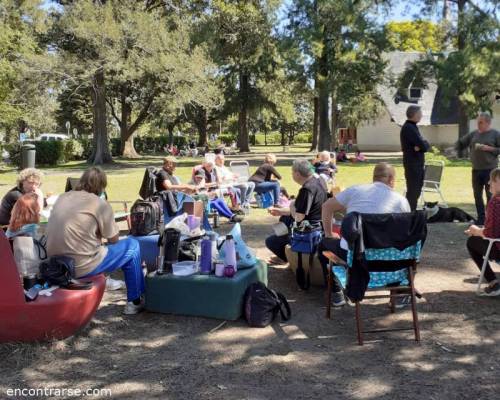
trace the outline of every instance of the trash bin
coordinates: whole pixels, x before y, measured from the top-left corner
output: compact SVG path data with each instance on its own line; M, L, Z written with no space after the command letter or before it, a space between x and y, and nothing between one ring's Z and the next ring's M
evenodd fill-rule
M25 144L22 146L21 153L21 169L30 168L35 168L36 149L35 145L31 144Z

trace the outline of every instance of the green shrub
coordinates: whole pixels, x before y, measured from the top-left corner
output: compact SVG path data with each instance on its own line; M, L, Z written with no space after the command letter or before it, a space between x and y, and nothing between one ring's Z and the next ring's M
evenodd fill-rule
M84 146L77 140L72 139L70 140L64 141L65 145L64 154L65 161L78 160L84 159L83 158L84 150Z
M80 139L78 140L80 144L81 144L83 149L82 154L82 159L87 160L91 155L93 147L93 143L92 139L84 138L86 139Z
M50 166L55 165L62 163L66 161L65 156L65 145L64 141L37 141L33 143L36 145L36 165L48 165Z
M452 163L446 156L441 153L440 149L434 146L432 146L430 151L426 153L425 152L425 157L426 161L442 161L446 164L444 165L449 165Z
M272 132L274 133L268 133L267 136L267 144L270 145L277 145L281 144L281 133L277 132ZM260 133L255 135L255 144L258 145L265 145L265 135Z
M225 133L217 136L217 141L221 144L223 144L227 146L230 146L232 142L236 140L236 134L226 133Z
M294 143L298 144L302 144L307 143L305 144L312 143L312 133L302 132L303 133L296 134L294 138Z
M12 143L10 144L6 144L5 143L4 148L9 154L9 158L12 165L20 167L21 155L21 147L19 143Z

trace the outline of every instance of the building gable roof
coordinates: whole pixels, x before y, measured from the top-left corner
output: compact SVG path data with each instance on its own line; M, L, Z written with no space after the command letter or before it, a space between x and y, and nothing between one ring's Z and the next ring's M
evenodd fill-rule
M383 85L379 85L378 92L384 102L388 112L395 123L401 126L406 120L406 109L413 104L421 107L423 115L420 126L458 124L457 99L448 100L444 99L443 93L435 81L431 80L426 87L422 88L422 95L420 99L416 100L411 100L404 97L397 96L398 89L389 83ZM384 56L388 63L386 69L387 75L393 78L397 78L408 68L410 64L424 57L425 53L411 52L387 52Z

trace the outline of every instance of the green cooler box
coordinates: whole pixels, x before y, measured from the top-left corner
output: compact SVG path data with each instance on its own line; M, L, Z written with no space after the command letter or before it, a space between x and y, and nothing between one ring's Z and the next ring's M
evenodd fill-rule
M251 283L260 281L267 285L267 264L259 260L256 265L250 268L238 270L234 278L217 277L213 274L207 275L175 276L171 274L157 275L153 272L146 277L146 310L153 312L197 316L230 320L237 320L242 315L243 297L247 288Z

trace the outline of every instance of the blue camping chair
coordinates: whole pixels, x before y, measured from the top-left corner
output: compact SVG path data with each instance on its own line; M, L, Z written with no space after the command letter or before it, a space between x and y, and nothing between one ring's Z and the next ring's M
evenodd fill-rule
M386 331L414 330L416 342L420 342L420 333L418 321L418 316L416 308L416 293L414 285L414 276L418 259L419 260L422 244L420 241L414 245L400 251L394 247L381 249L365 249L364 257L368 261L400 261L405 266L401 268L397 267L389 271L379 271L369 270L370 281L366 292L385 291L389 291L389 294L365 295L363 299L373 299L390 298L391 313L395 313L395 298L400 297L410 296L413 321L413 328L405 328L381 329L362 331L361 310L360 300L355 302L356 311L355 315L356 319L357 333L358 341L359 345L363 345L363 333L370 333ZM327 276L328 287L327 294L326 314L327 318L331 318L331 296L334 276L333 272L340 282L345 289L348 279L349 270L352 266L353 256L352 251L348 251L347 264L342 266L335 264L336 257L329 250L322 253L329 261Z

